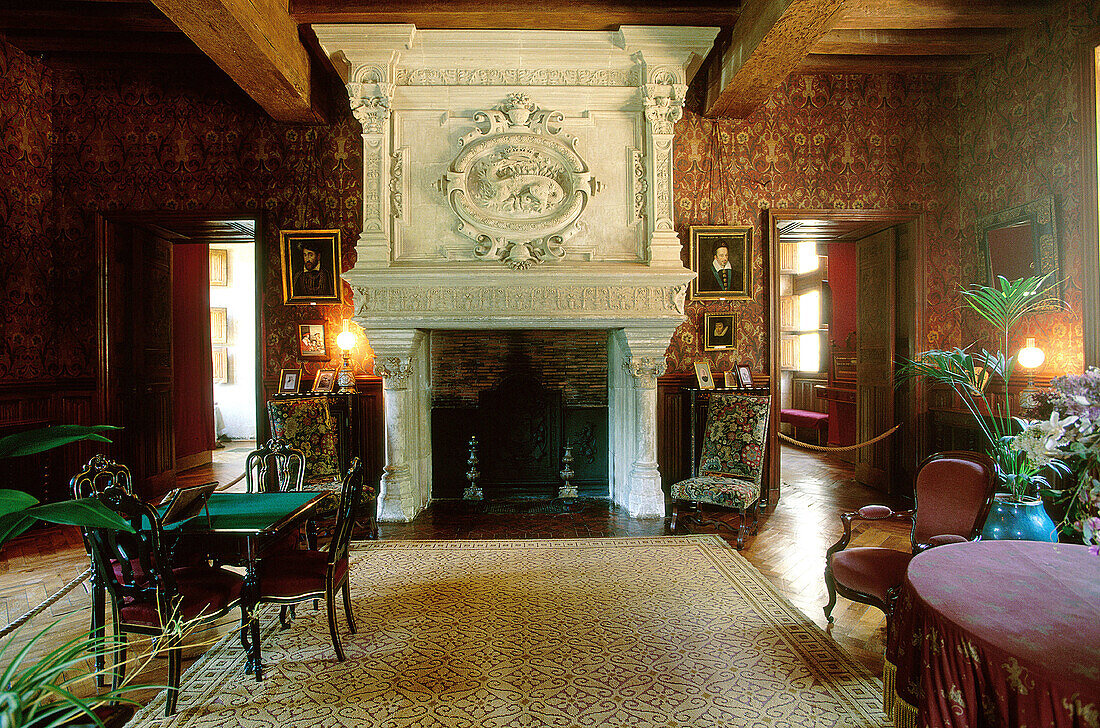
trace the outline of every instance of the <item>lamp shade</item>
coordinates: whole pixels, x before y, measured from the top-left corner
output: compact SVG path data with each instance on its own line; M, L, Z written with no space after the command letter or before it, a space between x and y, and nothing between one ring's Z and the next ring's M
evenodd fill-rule
M346 351L353 349L356 343L356 337L354 333L350 331L342 331L337 337L336 341L337 345L341 350Z
M1018 353L1017 358L1018 363L1023 367L1029 369L1033 369L1042 365L1045 360L1045 353L1039 348L1035 346L1035 339L1030 337L1026 339L1025 347L1021 348Z

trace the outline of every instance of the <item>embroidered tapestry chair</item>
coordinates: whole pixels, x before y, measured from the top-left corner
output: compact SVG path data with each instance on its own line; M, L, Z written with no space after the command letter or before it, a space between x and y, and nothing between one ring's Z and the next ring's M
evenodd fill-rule
M733 529L725 519L705 519L700 514L700 504L735 510L741 515L737 530L737 549L743 548L747 514L751 512L753 520L752 529L756 533L770 406L770 396L735 392L713 392L710 396L706 423L697 476L675 483L671 488L672 507L671 532L675 534L682 507L687 510L683 518Z
M259 570L259 603L281 603L280 619L285 627L288 606L301 602L325 598L330 632L337 659L344 662L345 656L338 633L335 598L337 592L342 590L344 611L351 634L356 632L351 606L348 561L349 544L363 493L364 472L359 459L355 457L343 481L333 534L326 550L306 550L284 549L268 554L261 562Z
M110 486L95 496L106 506L120 515L135 529L134 533L108 528L87 529L96 572L112 598L115 634L118 640L114 658L113 683L117 689L126 675L127 633L143 634L164 640L157 647L168 651L168 689L165 716L175 713L180 685L181 667L181 631L194 624L220 618L236 607L241 607L241 646L248 646L247 629L251 621L252 639L257 639L258 631L244 597L243 578L236 573L204 564L170 568L170 556L157 510L120 487Z
M829 592L829 602L823 609L829 622L833 621L832 613L838 593L848 599L876 607L886 614L888 632L898 593L910 561L915 555L932 547L977 539L992 504L996 482L996 465L987 455L966 451L947 451L931 455L919 466L914 487L915 509L896 512L884 505L869 505L840 516L844 529L842 538L828 550L826 556L825 581ZM870 521L903 521L911 523L909 551L878 547L850 547L853 520Z
M302 451L292 446L289 441L279 438L272 438L262 446L247 455L245 469L247 493L301 491L305 482L306 458Z
M75 499L93 497L111 487L117 487L128 493L133 493L132 476L127 467L98 453L91 458L85 467L70 479L71 496ZM102 639L104 635L106 604L106 585L100 580L94 565L93 555L88 529L82 529L83 538L91 567L90 588L92 605L90 631L94 639ZM97 684L102 687L106 685L105 660L103 653L99 652L95 657L95 667L97 675Z

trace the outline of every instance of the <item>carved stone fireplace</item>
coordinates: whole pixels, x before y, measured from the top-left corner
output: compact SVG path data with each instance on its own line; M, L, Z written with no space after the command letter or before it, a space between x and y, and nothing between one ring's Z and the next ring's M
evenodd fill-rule
M321 44L345 72L351 107L363 126L364 162L363 232L357 244L358 264L344 275L355 291L355 319L367 332L383 382L386 420L386 464L382 480L381 519L410 520L431 498L431 330L599 330L607 332L608 478L611 498L639 518L664 516L664 499L656 461L656 379L664 371L667 343L682 321L685 287L694 274L684 267L673 222L672 167L673 124L680 118L686 86L711 46L718 28L625 27L613 32L420 31L409 25L313 25Z

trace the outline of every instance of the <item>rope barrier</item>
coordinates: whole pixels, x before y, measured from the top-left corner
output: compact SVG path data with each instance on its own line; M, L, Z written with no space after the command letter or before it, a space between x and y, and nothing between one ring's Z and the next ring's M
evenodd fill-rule
M6 636L46 610L79 585L91 575L92 569L88 568L81 574L70 581L57 592L35 607L0 630L0 638Z
M778 434L780 439L791 444L811 450L826 452L842 452L854 450L874 444L884 439L892 434L899 429L900 425L895 425L889 430L870 440L852 445L844 446L826 446L812 445L795 439L781 432Z

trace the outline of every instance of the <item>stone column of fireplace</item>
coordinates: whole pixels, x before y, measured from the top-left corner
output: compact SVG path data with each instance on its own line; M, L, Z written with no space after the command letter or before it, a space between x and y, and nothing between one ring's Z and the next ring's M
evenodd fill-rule
M430 457L425 456L424 434L426 427L424 409L424 370L428 357L426 352L427 338L423 330L368 330L367 335L375 355L375 373L382 377L385 425L386 462L381 480L380 519L391 521L409 521L425 507L430 497L430 472L425 473L425 466L430 470Z
M609 338L609 425L612 443L612 498L635 518L660 518L665 516L665 500L657 463L656 422L657 396L657 379L665 370L665 347L671 333L666 327L651 329L618 329Z

